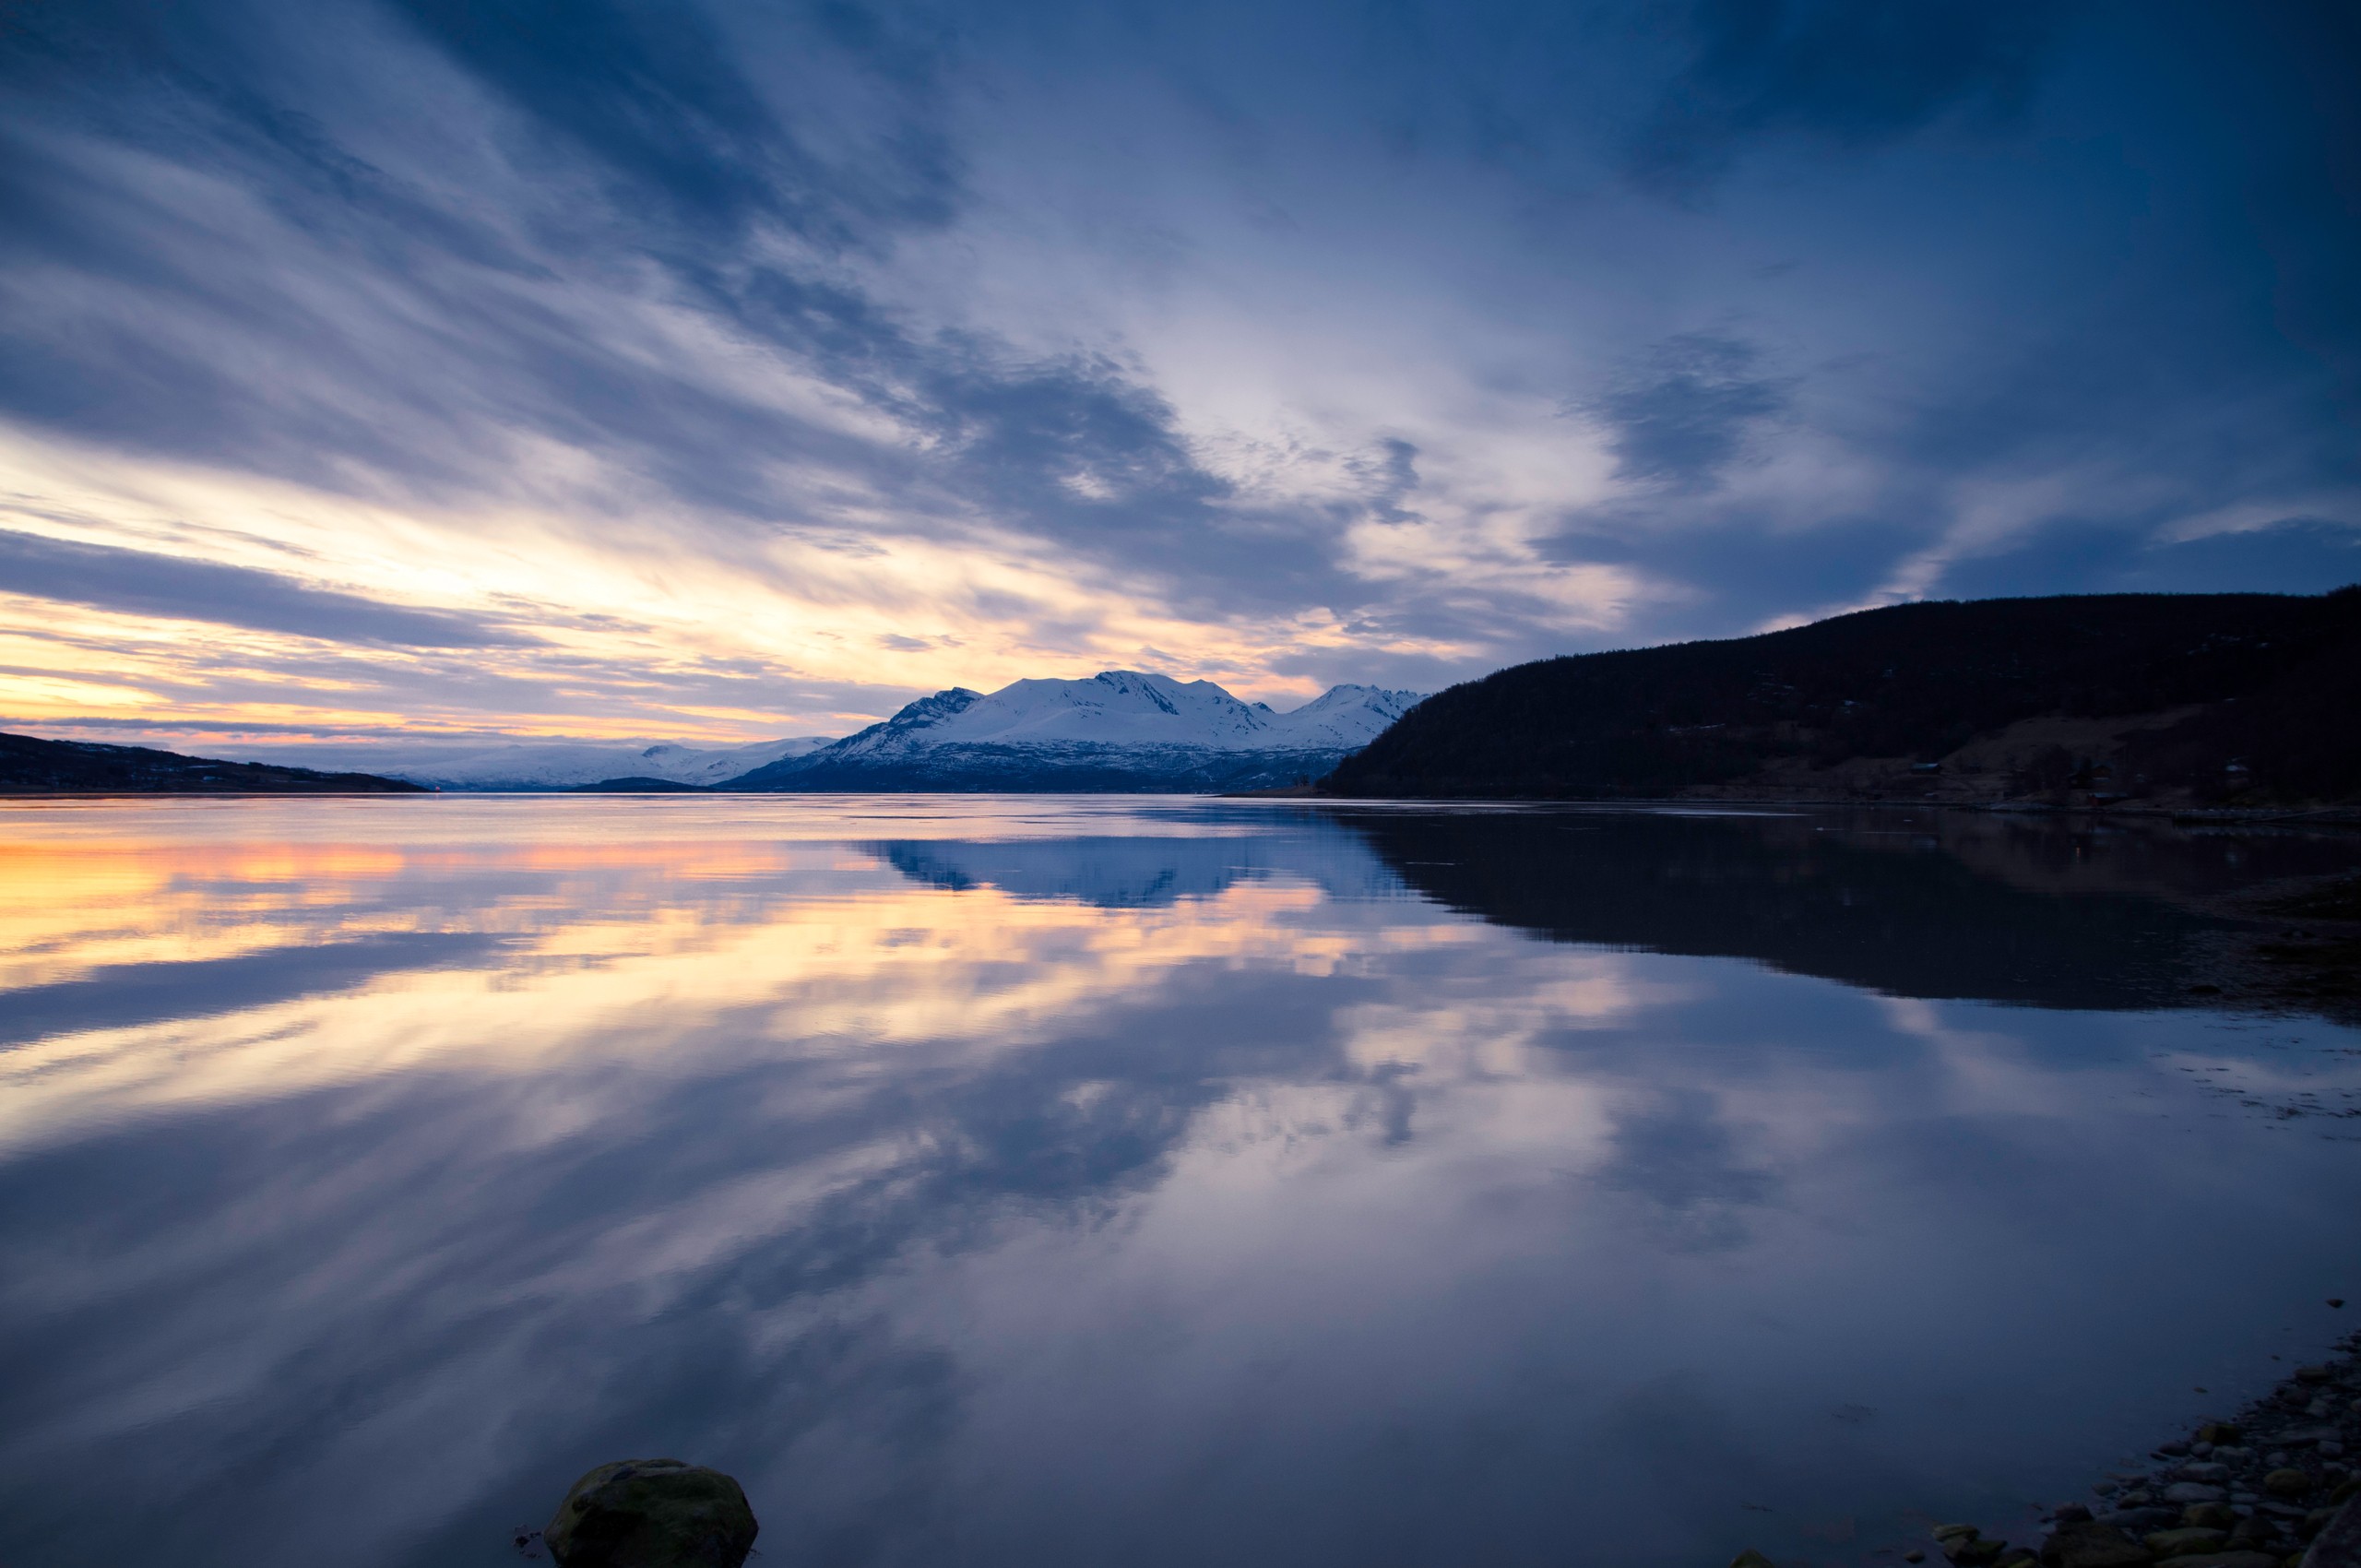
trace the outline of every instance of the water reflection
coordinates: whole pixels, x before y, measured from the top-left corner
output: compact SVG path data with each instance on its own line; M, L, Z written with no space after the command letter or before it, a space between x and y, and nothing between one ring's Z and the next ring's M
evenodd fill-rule
M918 884L954 892L987 888L1023 899L1074 899L1108 909L1157 906L1220 895L1240 883L1286 877L1314 885L1332 898L1380 897L1402 892L1406 885L1386 863L1315 817L1289 831L1213 837L1097 837L1081 839L995 841L934 840L882 841L865 847Z
M1700 1562L1751 1540L1788 1556L1861 1562L1926 1507L2000 1525L2155 1430L2326 1338L2355 1254L2356 1037L2327 1027L2124 1010L2170 980L2173 939L2218 880L2343 851L2273 837L2223 872L2218 839L2082 844L1883 821L1313 812L1188 802L710 801L250 802L12 809L0 827L0 1560L65 1563L492 1563L580 1468L626 1452L683 1451L746 1479L771 1558L828 1563Z
M2158 1005L2182 992L2189 937L2223 923L2200 900L2260 882L2361 865L2361 847L2349 838L2260 830L2192 833L2149 822L2103 826L2053 817L1959 813L1651 814L1339 812L1407 884L1442 905L1560 942L1625 945L1668 953L1739 956L1893 994L2099 1009Z

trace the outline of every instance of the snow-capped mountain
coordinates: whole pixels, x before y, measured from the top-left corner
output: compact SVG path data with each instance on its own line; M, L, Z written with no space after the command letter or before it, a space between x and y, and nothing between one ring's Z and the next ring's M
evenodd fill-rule
M1367 744L1421 699L1423 694L1354 684L1338 684L1307 705L1274 718L1291 742L1315 749L1336 748L1343 752L1355 751Z
M562 742L478 746L396 742L277 747L247 760L355 769L450 790L552 790L632 778L699 788L790 791L911 790L1208 790L1262 787L1322 775L1379 734L1418 701L1420 694L1341 684L1292 712L1242 701L1214 683L1109 671L1089 680L1024 679L988 695L956 687L908 704L891 719L840 740L801 737L713 750L675 743Z
M768 764L730 782L731 789L808 791L847 790L1204 790L1261 787L1319 775L1379 734L1419 698L1419 694L1343 684L1289 713L1240 700L1215 683L1116 670L1087 680L1023 679L989 695L955 687L908 705L890 719L811 753Z
M688 784L711 785L722 783L755 767L785 758L808 754L832 742L834 737L795 737L721 750L706 750L672 744L657 744L637 753L633 774ZM601 778L626 776L608 774Z
M830 743L827 737L805 737L765 742L730 748L704 749L680 744L566 742L469 747L394 744L304 748L304 766L317 766L333 751L335 764L446 790L527 790L567 789L624 778L654 778L698 787L718 784L767 764L807 754Z

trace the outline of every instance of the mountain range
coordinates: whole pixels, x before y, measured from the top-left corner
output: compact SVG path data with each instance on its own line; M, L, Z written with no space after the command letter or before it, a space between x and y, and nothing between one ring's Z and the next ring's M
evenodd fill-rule
M763 765L825 746L830 737L803 737L721 748L702 748L674 743L569 742L456 746L446 743L326 745L275 753L275 760L329 761L445 790L514 791L566 790L626 777L698 788L721 784Z
M2109 595L1902 604L1749 637L1563 657L1504 670L1435 695L1344 684L1289 712L1238 698L1213 682L1115 670L1085 680L1024 679L989 694L954 686L842 739L791 738L711 750L676 744L557 742L474 749L427 744L305 748L301 757L386 777L272 766L293 757L229 763L128 747L0 736L0 792L386 789L821 791L1232 791L1296 786L1334 797L1912 801L1988 805L2334 808L2361 801L2361 586L2319 595Z
M1024 679L988 695L957 686L911 703L882 723L803 754L781 757L728 782L731 790L790 792L853 790L1196 791L1280 787L1317 778L1379 734L1420 699L1417 693L1341 684L1287 713L1240 700L1216 683L1128 671L1109 671L1086 680Z
M773 792L1006 790L1192 791L1282 786L1318 777L1381 732L1419 698L1417 694L1342 684L1290 712L1240 700L1215 683L1119 670L1078 680L1028 679L986 694L957 686L911 702L890 719L843 738L796 737L712 749L675 743L565 742L472 745L437 742L326 744L277 748L263 761L353 768L446 791L746 790Z

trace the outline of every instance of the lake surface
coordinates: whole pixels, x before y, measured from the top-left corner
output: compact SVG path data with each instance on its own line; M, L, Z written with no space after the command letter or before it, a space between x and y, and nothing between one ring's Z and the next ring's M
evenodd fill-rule
M2211 896L2276 876L2361 864L2361 841L1960 815L1376 809L1143 798L449 798L21 803L0 807L0 1563L172 1565L496 1565L593 1463L671 1454L738 1475L763 1522L760 1562L802 1565L1717 1565L1750 1543L1786 1562L1878 1563L1940 1515L2025 1538L2027 1516L2204 1412L2225 1412L2351 1328L2361 1300L2361 1033L2194 1007L2181 955Z

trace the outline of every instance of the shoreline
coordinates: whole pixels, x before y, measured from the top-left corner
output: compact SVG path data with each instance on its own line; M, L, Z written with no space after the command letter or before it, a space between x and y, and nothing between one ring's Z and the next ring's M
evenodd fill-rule
M2153 805L2119 801L2065 802L2006 799L1982 800L1934 797L1728 794L1688 794L1662 796L1422 795L1349 795L1332 792L1315 785L1219 792L1214 799L1308 799L1341 804L1421 805L1540 805L1600 809L1719 806L1867 809L1934 809L2002 814L2106 817L2169 822L2177 826L2284 826L2361 829L2361 804L2296 807L2208 807L2190 805Z
M2048 1568L2349 1568L2361 1559L2361 1479L2354 1468L2361 1450L2361 1332L2337 1340L2328 1360L2303 1366L2228 1419L2201 1418L2184 1434L2157 1443L2144 1467L2115 1470L2091 1487L2095 1503L2066 1502L2040 1515L2049 1530L2037 1547L1984 1536L1975 1525L1944 1524L1930 1531L1935 1549L1955 1568L2008 1568L2037 1562ZM1924 1562L1926 1550L1904 1552L1904 1562Z
M2189 996L2202 1003L2268 1015L2299 1013L2361 1027L2361 874L2343 873L2284 880L2197 902L2198 909L2224 924L2215 932L2194 939L2189 948Z

